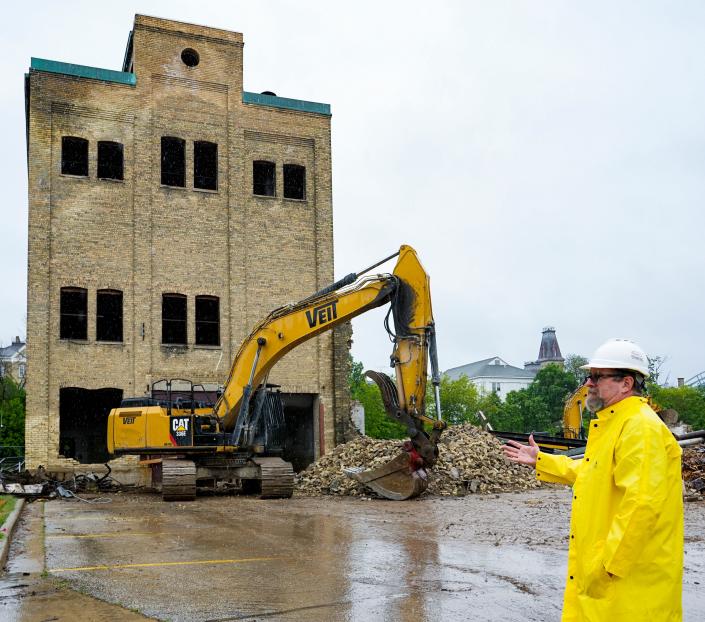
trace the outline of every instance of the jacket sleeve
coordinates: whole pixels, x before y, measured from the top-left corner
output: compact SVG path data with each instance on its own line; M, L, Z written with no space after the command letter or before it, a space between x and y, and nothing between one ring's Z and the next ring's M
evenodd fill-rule
M636 416L627 420L615 447L613 479L621 497L610 525L603 552L603 565L608 572L619 577L625 577L639 557L642 548L656 524L667 497L667 451L658 423Z
M552 483L557 483L569 485L573 485L576 479L578 471L583 459L574 460L566 456L555 455L539 452L536 464L536 477L541 481Z

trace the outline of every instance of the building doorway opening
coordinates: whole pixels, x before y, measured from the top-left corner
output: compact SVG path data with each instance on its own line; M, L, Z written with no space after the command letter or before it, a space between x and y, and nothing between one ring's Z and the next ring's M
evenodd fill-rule
M59 409L60 425L59 454L66 458L72 458L81 463L106 463L109 459L107 448L107 420L110 410L119 406L122 399L123 390L112 388L105 388L92 390L75 387L60 388L60 405Z
M317 403L317 394L281 393L284 410L286 429L286 436L283 456L284 460L291 462L295 472L300 472L315 460L315 439L314 432L316 428L317 416L317 408L313 410Z

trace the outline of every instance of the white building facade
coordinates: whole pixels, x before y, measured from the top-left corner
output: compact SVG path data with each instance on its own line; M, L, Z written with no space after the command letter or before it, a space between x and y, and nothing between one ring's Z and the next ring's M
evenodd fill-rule
M465 375L478 389L481 394L485 395L494 392L504 401L509 392L526 388L533 380L535 376L534 372L512 366L498 356L490 358L449 369L444 374L454 381Z

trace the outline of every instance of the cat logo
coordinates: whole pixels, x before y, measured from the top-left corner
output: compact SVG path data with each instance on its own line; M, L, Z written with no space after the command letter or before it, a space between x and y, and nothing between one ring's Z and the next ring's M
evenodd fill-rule
M337 318L337 299L331 302L314 308L312 310L306 311L306 315L308 322L310 328L327 323Z
M183 437L187 436L189 430L190 418L172 418L172 430L176 437Z

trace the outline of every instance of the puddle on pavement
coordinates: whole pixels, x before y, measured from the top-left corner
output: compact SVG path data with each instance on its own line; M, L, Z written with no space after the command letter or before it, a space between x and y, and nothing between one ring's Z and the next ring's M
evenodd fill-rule
M83 622L142 621L150 619L118 606L106 603L69 589L65 581L43 576L44 562L43 530L44 504L40 502L25 505L14 532L5 573L0 578L0 619L4 622L74 622L79 619Z
M6 575L0 581L0 619L6 622L74 622L78 620L85 622L142 621L150 619L141 615L117 606L106 603L74 591L65 586L63 582L48 578L19 575Z
M560 618L560 610L554 604L562 586L565 561L561 553L543 552L539 554L519 548L466 544L460 546L440 542L434 538L401 537L389 540L354 539L348 552L347 569L350 585L348 596L353 606L348 610L346 618L349 622L365 622L369 620L467 620L468 612L472 610L472 619L483 620L497 619L496 602L522 601L531 609L531 601L542 598L544 611L554 609L552 616ZM525 608L515 614L507 612L501 620L518 621L531 618L529 610ZM546 556L556 557L547 571ZM517 578L517 568L521 568L521 579Z
M205 499L190 505L164 505L157 498L115 498L111 509L57 503L46 507L46 536L48 577L13 575L0 582L0 620L31 622L61 620L145 620L129 608L172 622L214 621L347 622L389 621L406 622L477 620L519 622L527 619L557 621L560 616L567 548L561 537L555 537L556 545L529 547L507 543L505 535L516 537L517 524L504 527L491 520L515 498L479 501L469 509L470 500L425 505L428 514L418 518L419 504L374 505L352 500L305 499L279 502L242 498ZM522 533L527 537L541 528L546 518L529 518ZM697 568L693 576L702 576L703 556L697 553L686 557L686 564ZM462 525L467 519L483 526L476 536ZM449 539L446 524L460 525ZM536 539L544 543L546 534L537 533ZM485 506L495 509L478 516ZM27 553L24 567L33 556ZM106 603L121 603L126 609ZM81 593L66 589L69 584Z

